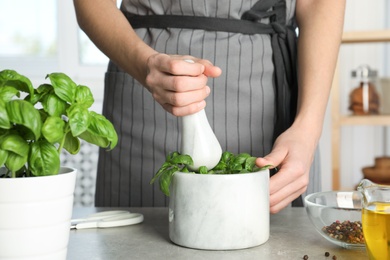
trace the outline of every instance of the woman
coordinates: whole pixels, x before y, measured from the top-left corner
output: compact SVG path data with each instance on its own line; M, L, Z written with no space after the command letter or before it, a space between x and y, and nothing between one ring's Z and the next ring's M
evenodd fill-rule
M158 189L157 185L149 185L150 179L165 160L166 153L179 150L180 134L180 122L177 118L205 109L210 123L223 149L235 153L246 152L258 157L256 162L259 167L268 164L277 166L278 172L270 179L270 212L277 213L306 191L312 192L320 189L320 180L316 151L321 132L340 42L344 15L345 1L335 0L266 0L244 0L240 1L222 0L165 0L155 1L123 0L120 11L112 0L74 0L77 17L80 26L97 46L110 58L106 79L103 113L114 123L120 138L118 147L110 153L100 152L96 197L96 206L166 206L166 199ZM298 67L296 66L293 34L295 21L299 29L297 52ZM261 27L257 33L244 31L253 27ZM195 63L187 63L185 59L192 59ZM290 120L289 108L293 111Z

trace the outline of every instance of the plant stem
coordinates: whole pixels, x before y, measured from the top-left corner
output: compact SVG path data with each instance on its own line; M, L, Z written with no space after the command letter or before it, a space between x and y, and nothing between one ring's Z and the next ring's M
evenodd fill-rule
M65 133L63 137L57 150L59 154L60 154L63 148L66 138L67 133L70 131L69 126L69 124L66 124L65 129L64 133L65 131Z
M11 177L14 178L16 178L16 172L14 171L11 172Z

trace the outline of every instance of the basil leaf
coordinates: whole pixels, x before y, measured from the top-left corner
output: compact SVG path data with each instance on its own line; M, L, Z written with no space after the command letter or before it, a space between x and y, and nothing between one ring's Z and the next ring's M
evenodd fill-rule
M87 130L90 123L91 119L89 115L89 111L85 108L80 105L76 104L70 106L67 111L69 121L69 125L72 133L75 137Z
M99 136L96 135L87 129L87 130L78 136L78 138L80 138L92 144L96 145L100 147L107 148L110 144L110 143L107 138Z
M8 168L11 172L15 172L22 168L26 164L28 157L27 153L25 156L21 156L17 154L10 152L5 163L6 168Z
M248 171L251 172L256 164L255 165L256 157L250 157L246 159L244 168Z
M166 161L169 161L173 158L181 154L176 151L174 152L167 153L169 154L166 156Z
M228 162L229 160L233 155L232 153L226 151L224 152L223 153L221 157L221 160L224 162Z
M58 174L60 167L60 156L55 146L51 144L45 140L41 140L37 142L34 142L31 146L31 152L29 160L29 169L33 175L38 176L45 176Z
M55 94L61 99L71 104L73 104L75 98L76 86L77 86L70 77L63 73L52 73L48 75L47 74L46 78L49 78L54 89Z
M184 155L178 154L178 155L172 158L171 158L169 162L172 164L178 164L193 165L193 161L191 157L188 155Z
M179 170L179 169L176 165L168 170L163 172L159 179L160 189L165 195L169 197L170 196L170 192L169 190L173 175L175 175L173 174Z
M54 116L60 116L64 114L65 114L66 108L67 103L54 94L49 94L47 95L46 95L42 103L42 105L44 109L49 115Z
M93 95L91 91L88 87L82 85L78 85L76 89L76 93L75 98L76 103L81 104L83 107L88 108L94 103L94 100Z
M33 86L30 80L26 77L20 74L13 70L4 70L0 72L0 88L5 86L12 87L20 91L26 92L27 93L33 96L34 90Z
M27 142L19 135L15 134L7 134L9 135L2 136L0 140L1 140L0 149L8 151L16 154L23 157L28 155L29 150L29 146Z
M97 114L96 112L92 111L90 113L89 111L90 119L90 124L88 127L88 131L91 135L102 138L109 142L110 146L110 150L114 148L116 145L118 141L118 137L114 127L110 121L106 119L103 115ZM103 147L107 147L108 145L104 146L100 146Z
M16 124L22 125L29 129L34 135L37 141L41 135L42 120L39 113L32 104L26 101L22 100L12 100L6 104L6 108L10 121Z
M167 170L170 166L171 168L171 164L167 162L165 162L157 172L153 178L151 179L150 184L154 183L156 179L160 177L166 169Z
M208 170L206 166L202 166L198 168L200 169L198 170L200 174L208 174Z
M49 116L45 121L43 124L42 129L42 133L45 138L51 143L55 143L61 141L64 136L64 134L65 122L59 117Z
M2 167L5 163L8 157L9 152L5 150L1 149L0 150L0 167Z
M65 137L65 140L63 148L71 154L73 155L77 154L80 150L81 145L78 137L73 137L71 133L69 132L68 132Z
M15 96L20 97L20 93L17 89L13 87L6 86L4 87L0 87L0 100L2 100L6 102L10 101Z
M52 92L50 91L54 90L53 86L49 84L41 84L36 90L37 93L42 94Z
M0 99L0 128L6 129L10 129L11 128L11 124L9 119L8 114L6 110L6 105L4 101Z

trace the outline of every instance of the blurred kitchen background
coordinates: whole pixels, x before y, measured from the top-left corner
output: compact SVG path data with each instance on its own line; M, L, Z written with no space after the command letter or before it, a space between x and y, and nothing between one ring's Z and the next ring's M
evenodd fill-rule
M343 44L340 51L336 82L337 95L333 94L328 107L323 133L320 143L322 162L322 190L340 189L347 190L354 189L356 185L363 177L362 168L375 165L375 158L390 156L390 115L376 118L373 124L369 118L376 115L368 115L356 123L339 124L341 117L351 115L349 95L356 86L356 79L350 74L361 65L368 65L377 72L375 84L382 104L390 102L390 83L380 84L390 77L390 2L386 0L367 1L363 0L348 0L344 28L345 32L364 31L383 31L389 42ZM94 111L101 111L104 75L108 60L89 40L77 26L72 0L0 0L0 70L12 69L32 79L33 84L41 84L48 72L64 72L78 83L89 86L93 91L95 99ZM77 168L80 172L77 182L75 206L93 206L96 171L98 156L96 147L83 143L82 150L78 156L66 156L64 164ZM336 134L340 130L340 137ZM380 114L386 113L380 110Z

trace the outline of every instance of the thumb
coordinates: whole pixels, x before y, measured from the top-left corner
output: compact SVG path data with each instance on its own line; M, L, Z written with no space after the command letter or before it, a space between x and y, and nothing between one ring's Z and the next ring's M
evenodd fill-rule
M263 157L258 157L256 160L256 165L259 167L263 167L267 165L270 165L272 169L273 168L279 167L280 165L283 161L287 154L286 152L280 149L273 149L269 154Z
M205 66L203 74L207 76L207 77L211 77L215 78L220 76L222 74L222 70L218 67L212 64L210 61L206 60L200 60L196 62L198 62Z

